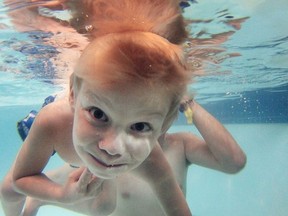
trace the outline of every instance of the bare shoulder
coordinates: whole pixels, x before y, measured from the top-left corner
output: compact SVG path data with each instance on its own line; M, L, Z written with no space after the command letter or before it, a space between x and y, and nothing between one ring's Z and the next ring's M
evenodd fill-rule
M172 146L177 145L179 148L179 145L183 145L183 146L188 143L191 145L195 144L196 145L200 143L198 142L203 142L203 140L197 136L190 132L179 132L177 133L167 133L165 136L165 145L172 147Z
M62 129L67 127L72 126L73 118L73 114L68 101L63 99L49 104L40 110L35 120L35 124L41 129L41 128L46 131L46 133L49 131L59 131L59 129Z
M207 145L203 139L190 132L180 132L176 133L167 134L166 133L164 145L163 143L162 148L165 152L183 153L182 154L187 160L191 162L191 158L195 158L194 154L197 154L198 150L201 149L206 148Z

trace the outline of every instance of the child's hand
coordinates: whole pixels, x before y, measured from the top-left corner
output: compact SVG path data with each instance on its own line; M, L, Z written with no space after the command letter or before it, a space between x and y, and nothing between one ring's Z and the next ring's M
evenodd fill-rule
M35 6L41 6L49 8L53 10L62 10L66 8L65 3L68 1L66 0L52 0L48 1L36 0L30 0L30 2L35 4Z
M71 173L68 178L67 182L63 185L63 189L61 193L61 196L60 201L66 203L73 203L89 199L97 196L102 190L102 185L104 180L97 177L92 174L87 168L81 167Z

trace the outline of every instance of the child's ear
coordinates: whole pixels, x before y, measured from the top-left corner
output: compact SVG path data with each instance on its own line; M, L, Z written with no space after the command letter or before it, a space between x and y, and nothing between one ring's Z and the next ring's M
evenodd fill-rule
M75 104L75 98L74 89L72 88L70 88L69 97L69 102L70 106L74 112Z
M178 113L178 109L174 109L173 111L170 111L166 117L166 119L164 121L162 128L162 134L166 133L173 123L177 117Z
M69 103L72 110L74 111L75 107L75 97L74 86L73 88L74 84L74 74L73 72L70 76L69 89Z

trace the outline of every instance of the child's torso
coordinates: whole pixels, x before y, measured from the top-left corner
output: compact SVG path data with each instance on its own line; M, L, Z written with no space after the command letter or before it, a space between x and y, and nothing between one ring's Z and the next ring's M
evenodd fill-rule
M121 175L117 179L117 187L118 193L116 210L110 216L145 216L149 215L158 216L163 216L165 215L152 191L148 185L138 177L130 173ZM187 162L185 158L184 147L179 141L173 139L173 135L167 135L166 143L162 147L165 155L173 171L178 182L184 193L186 192ZM73 125L71 123L73 119L73 114L71 118L67 112L63 120L59 122L58 127L62 129L60 135L55 142L55 150L62 159L68 163L75 166L79 166L83 165L73 146L72 137L72 129Z
M163 216L165 215L151 189L145 182L136 176L128 173L118 178L117 184L118 191L117 206L115 212L110 216L145 216L149 215L158 216ZM164 150L165 155L167 158L178 182L178 183L185 194L186 188L187 167L186 160L184 157L184 152L180 144L178 149L174 144L169 143Z

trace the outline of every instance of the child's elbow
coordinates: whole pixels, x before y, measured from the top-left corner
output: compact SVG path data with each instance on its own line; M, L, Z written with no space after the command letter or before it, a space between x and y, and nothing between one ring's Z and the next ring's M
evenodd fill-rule
M13 186L14 190L18 192L21 191L21 184L19 184L19 180L18 179L14 179L13 177L11 184L12 182L12 188Z
M22 181L22 177L16 177L14 174L11 179L11 184L13 188L16 192L20 192L21 193L23 185Z
M226 172L231 174L235 174L239 172L245 167L247 160L247 158L245 154L243 153L239 154L238 154L234 156L232 160L229 164L230 164L228 168L227 166Z

